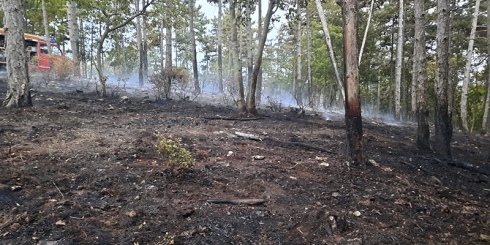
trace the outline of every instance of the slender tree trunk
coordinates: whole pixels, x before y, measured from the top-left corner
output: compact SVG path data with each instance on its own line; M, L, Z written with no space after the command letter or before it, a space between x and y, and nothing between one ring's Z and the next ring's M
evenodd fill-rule
M450 144L452 131L451 124L451 118L449 117L448 106L448 95L449 63L449 39L450 17L449 0L438 0L437 13L438 13L437 24L437 32L436 36L437 44L437 51L436 78L435 85L436 83L435 116L435 136L434 151L439 155L447 158L451 158L451 153Z
M376 107L376 113L379 115L381 111L381 79L380 75L378 75L377 88L377 96L376 100L377 98Z
M80 60L80 43L78 23L77 8L77 4L76 2L72 0L68 0L67 3L67 15L69 31L70 41L72 54L73 56L73 60L77 67L76 70L76 75L80 75L80 66L79 68Z
M484 109L484 113L482 123L482 133L485 134L487 133L489 128L488 121L488 116L490 108L490 73L489 71L486 84L487 86L487 91ZM487 1L487 47L490 47L490 1ZM487 59L487 70L490 71L490 59ZM487 51L487 56L490 57L490 48L488 48Z
M222 0L218 0L218 82L219 92L222 93L224 92L223 75L223 71L222 52L222 37L223 33L222 28Z
M345 101L345 93L343 84L338 67L337 68L337 63L333 49L333 46L331 40L327 22L325 16L323 8L321 4L320 0L315 0L316 5L317 9L322 25L323 30L325 37L326 44L328 48L330 59L334 68L334 70L337 82L341 92L343 100Z
M142 33L141 16L137 16L139 17L136 17L136 31L138 50L138 76L139 86L143 86L144 82L143 53L143 48ZM135 0L135 3L134 1L136 11L140 12L140 0Z
M237 98L238 105L238 109L240 112L240 114L247 114L247 108L245 102L244 87L243 83L242 66L239 49L240 50L239 46L237 28L237 20L235 10L236 12L236 4L237 0L231 0L229 8L230 8L230 17L232 22L231 25L232 33L233 67L234 73L238 87L238 100Z
M172 68L172 28L171 26L167 26L166 31L166 50L165 67L168 73ZM165 86L166 96L165 94L166 99L169 99L170 95L171 83L171 77L168 77Z
M256 99L257 104L259 104L261 103L262 95L262 66L260 66L257 80L257 86ZM258 34L257 36L258 40L261 40L262 36L262 1L258 1Z
M312 79L311 60L311 39L310 18L310 14L308 10L306 10L306 14L307 32L307 52L306 50L307 56L307 73L308 79L307 77L308 95L308 103L310 107L314 107L313 94L313 83Z
M143 82L139 86L143 86L148 77L148 43L146 23L147 23L147 16L143 14L142 19L142 36L143 50L142 54L143 58L142 60L143 66ZM142 4L143 6L147 5L147 0L142 0Z
M395 71L395 117L398 121L400 119L401 103L401 91L403 56L404 38L403 34L404 28L404 5L403 0L399 0L399 9L398 24L397 47L397 51Z
M428 121L429 113L427 102L428 97L426 92L427 70L426 54L425 31L425 23L424 0L415 0L414 4L415 14L415 28L414 43L413 82L416 86L412 86L412 93L417 95L416 99L417 103L416 113L418 125L417 130L417 140L416 144L419 149L426 150L430 150L430 143L429 141L430 133Z
M468 125L467 104L468 89L469 85L470 78L471 64L473 56L473 49L476 29L479 13L480 0L476 0L475 7L469 40L469 43L466 58L466 63L462 88L461 101L460 107L461 113L462 125L465 131L469 131Z
M253 67L253 40L252 27L251 12L251 8L250 3L246 3L246 30L245 30L247 37L246 45L247 63L247 78L249 89L251 85L253 78L252 79ZM248 92L248 97L250 97L250 88Z
M365 45L365 43L367 39L367 35L369 30L370 24L372 18L372 14L374 5L374 0L371 0L371 3L368 18L365 31L364 34L361 47L359 54L359 65L361 64L362 56Z
M297 58L296 73L296 85L295 96L298 106L302 107L303 105L302 90L303 86L302 75L302 46L301 42L302 32L301 9L301 8L299 4L299 0L296 0L297 9L296 14L297 19L296 42L296 54Z
M201 92L200 84L199 83L199 79L197 59L196 43L194 25L194 13L195 11L194 6L194 1L196 0L190 0L189 8L190 14L190 29L191 39L192 57L194 88L194 93L196 94L200 94Z
M4 15L4 22L6 47L7 71L7 94L3 104L6 108L11 108L32 106L32 101L30 91L31 86L29 78L27 59L24 52L25 48L24 41L24 24L23 1L2 0L2 8Z
M256 108L255 97L256 90L258 77L261 67L263 52L267 38L271 18L276 8L276 0L269 0L268 9L267 13L265 17L265 21L263 31L259 44L258 51L256 58L255 64L252 75L253 77L252 81L250 85L250 89L248 101L248 109L249 113L253 115L257 115L258 113Z
M52 49L50 43L50 39L49 26L47 12L45 1L46 0L42 0L42 7L44 26L45 32L45 36L47 44L49 58L50 68L51 70L53 67L53 60L51 56L52 52Z
M364 168L366 159L364 148L361 109L360 89L359 82L358 56L357 49L357 15L358 13L356 0L344 0L340 2L342 10L343 24L344 63L344 71L345 93L346 97L345 106L345 111L346 129L347 135L349 156L350 160L353 164Z

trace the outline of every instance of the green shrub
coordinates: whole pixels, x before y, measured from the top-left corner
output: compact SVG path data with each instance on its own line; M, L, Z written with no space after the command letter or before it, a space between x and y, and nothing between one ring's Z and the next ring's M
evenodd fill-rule
M188 170L195 166L195 161L191 155L189 151L181 146L181 139L170 136L166 137L162 135L157 132L156 134L159 143L157 147L157 152L162 155L166 157L168 162L168 166L173 169Z

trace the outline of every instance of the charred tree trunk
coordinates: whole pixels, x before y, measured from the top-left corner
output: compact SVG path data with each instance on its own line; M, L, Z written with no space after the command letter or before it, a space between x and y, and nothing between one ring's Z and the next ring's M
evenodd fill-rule
M32 103L30 91L31 86L29 78L27 59L24 52L25 48L24 41L24 24L23 1L18 1L4 0L2 3L4 14L4 23L6 43L7 69L7 86L8 88L6 98L3 102L5 107L10 108L32 106Z
M429 112L427 105L427 94L426 90L427 72L425 33L425 27L424 0L415 0L414 4L415 14L415 24L414 47L413 80L412 93L416 94L415 101L417 105L415 114L417 118L418 125L417 130L417 140L416 144L419 149L426 150L430 150L430 144L429 140L430 134L429 126L428 122Z
M437 22L437 33L436 37L437 43L437 50L436 79L435 83L436 87L435 112L435 137L434 150L437 154L446 158L451 158L451 154L450 143L452 134L451 121L448 109L448 93L449 85L448 87L449 75L449 41L450 37L449 33L450 23L450 17L449 0L438 0L437 13L438 13Z
M366 158L364 150L362 121L361 112L360 88L359 83L358 55L357 50L357 15L358 13L356 0L344 0L340 2L342 10L343 24L344 63L344 80L346 100L345 103L345 109L346 129L347 135L349 156L350 160L353 164L361 167L365 167L365 162Z

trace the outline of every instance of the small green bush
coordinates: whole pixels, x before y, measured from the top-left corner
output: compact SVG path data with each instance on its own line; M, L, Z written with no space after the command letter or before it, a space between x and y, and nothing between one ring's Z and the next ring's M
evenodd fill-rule
M170 136L166 137L162 135L157 132L156 134L159 143L157 147L157 152L167 158L169 167L173 169L188 170L195 166L195 161L191 155L189 151L181 146L181 139Z

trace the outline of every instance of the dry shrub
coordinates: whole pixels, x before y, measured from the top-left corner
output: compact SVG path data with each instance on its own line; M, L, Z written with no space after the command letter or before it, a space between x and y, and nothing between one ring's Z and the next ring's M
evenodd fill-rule
M188 170L194 167L195 161L191 154L187 149L183 148L181 143L181 139L170 136L166 137L157 132L156 133L157 138L158 136L158 141L157 152L167 158L168 166L172 169L184 170Z
M159 72L155 74L150 77L149 82L154 85L154 89L156 100L169 99L172 90L177 90L177 95L182 98L182 94L186 89L189 84L189 73L186 68L178 67L173 67L171 68L164 68ZM174 88L172 89L172 84Z
M72 75L74 75L77 68L74 62L69 58L65 56L60 56L62 57L57 57L54 63L54 67L52 71L59 81L60 80L67 80Z

